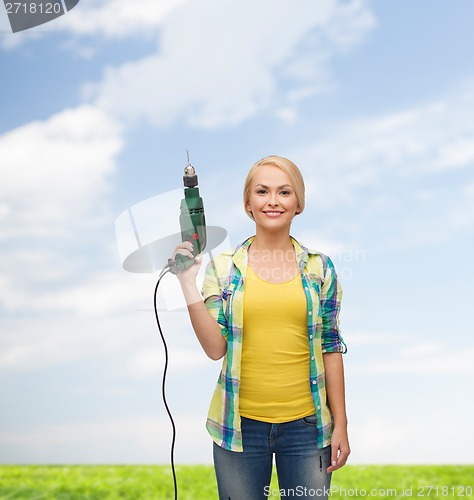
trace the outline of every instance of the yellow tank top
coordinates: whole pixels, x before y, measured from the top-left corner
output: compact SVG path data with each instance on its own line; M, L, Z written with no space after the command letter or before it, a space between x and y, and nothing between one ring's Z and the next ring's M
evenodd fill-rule
M244 300L243 333L241 370L241 383L239 393L239 411L242 416L271 423L280 423L294 420L313 414L315 410L309 386L310 368L309 359L310 355L307 330L307 305L300 274L288 281L276 284L268 282L257 276L249 264L245 283Z

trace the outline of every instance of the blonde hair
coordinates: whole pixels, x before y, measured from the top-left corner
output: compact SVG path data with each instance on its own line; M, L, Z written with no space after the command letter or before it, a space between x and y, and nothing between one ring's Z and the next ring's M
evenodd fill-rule
M244 209L248 216L253 220L255 220L251 212L247 210L247 205L250 195L250 189L251 183L256 171L260 166L267 165L273 165L279 168L287 174L289 178L297 199L299 207L299 211L295 214L299 214L303 212L305 205L305 186L302 174L298 167L293 162L286 158L272 155L264 158L256 162L251 168L247 175L244 185L243 197L244 205Z

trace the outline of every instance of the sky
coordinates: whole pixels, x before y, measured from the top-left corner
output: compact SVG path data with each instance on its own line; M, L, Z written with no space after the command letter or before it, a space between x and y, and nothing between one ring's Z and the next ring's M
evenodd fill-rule
M156 273L130 273L123 269L125 230L116 232L116 220L129 209L137 210L156 236L178 226L179 200L187 148L197 172L208 224L225 228L228 237L215 251L234 246L255 233L253 223L242 210L242 187L252 163L272 153L290 158L301 168L306 184L306 209L293 221L292 236L333 258L344 292L339 325L349 351L344 355L351 464L474 463L473 401L474 331L468 312L472 303L474 204L474 3L467 1L272 0L159 0L81 0L73 10L52 22L13 35L4 8L0 8L1 113L0 128L0 464L167 464L172 431L161 396L164 352L152 309ZM165 275L158 296L160 319L170 355L166 394L177 425L176 463L212 463L212 445L204 424L221 363L208 359L195 339L175 275Z

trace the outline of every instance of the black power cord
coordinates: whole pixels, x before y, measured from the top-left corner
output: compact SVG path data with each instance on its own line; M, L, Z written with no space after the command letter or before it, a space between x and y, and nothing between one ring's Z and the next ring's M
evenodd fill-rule
M163 401L172 425L172 433L171 456L171 463L174 485L174 499L177 500L178 496L177 483L174 460L174 451L176 436L176 429L174 421L166 399L166 395L165 391L167 370L168 366L168 349L159 321L157 307L157 293L158 287L163 276L168 272L172 272L169 263L163 270L159 276L155 287L154 296L154 308L156 320L164 348L165 356L165 364L163 372L162 385L162 395Z

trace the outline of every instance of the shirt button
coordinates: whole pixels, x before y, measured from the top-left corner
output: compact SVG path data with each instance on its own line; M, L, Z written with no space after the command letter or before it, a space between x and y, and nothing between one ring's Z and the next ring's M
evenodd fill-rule
M309 335L311 336L308 338L313 339L313 335Z
M322 408L318 405L317 408L319 410Z
M312 315L312 311L309 311L309 315Z
M316 358L313 356L312 355L311 360L314 360Z
M305 290L308 290L308 287L305 287Z

